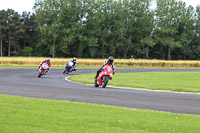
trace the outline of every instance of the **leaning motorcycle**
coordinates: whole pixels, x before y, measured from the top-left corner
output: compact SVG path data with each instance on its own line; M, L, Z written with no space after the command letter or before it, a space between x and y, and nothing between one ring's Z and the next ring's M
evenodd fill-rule
M45 74L48 68L49 68L48 64L44 63L40 66L40 67L38 71L38 78Z
M68 61L64 69L63 74L67 74L73 71L77 71L76 70L73 66L73 62L69 61L69 63Z
M98 76L97 81L98 82L95 82L94 86L97 87L102 86L104 89L108 83L109 80L112 80L113 72L112 67L108 65L106 66L104 66L106 67L102 70L100 75Z

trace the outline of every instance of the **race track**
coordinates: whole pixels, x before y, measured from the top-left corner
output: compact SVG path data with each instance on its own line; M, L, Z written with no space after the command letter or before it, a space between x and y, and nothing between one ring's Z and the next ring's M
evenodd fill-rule
M53 99L62 100L91 103L100 104L133 108L145 109L163 111L175 113L179 113L200 115L200 95L196 94L175 93L165 92L152 91L136 90L123 89L115 88L96 88L92 86L79 84L70 82L65 80L66 75L62 75L63 69L53 69L43 77L37 79L37 73L36 69L0 69L0 94L13 95L18 96L38 98ZM117 69L117 73L141 72L164 71L200 71L200 70L172 69ZM90 73L94 73L97 71L94 69L78 69L77 71L70 74L70 76L77 74Z

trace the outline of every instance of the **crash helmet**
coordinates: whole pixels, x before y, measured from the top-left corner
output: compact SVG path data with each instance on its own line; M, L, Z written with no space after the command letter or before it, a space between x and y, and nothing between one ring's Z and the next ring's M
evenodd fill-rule
M108 63L111 64L113 63L114 59L112 56L109 56L108 59Z
M50 62L50 58L48 58L46 60L48 64Z
M74 56L72 61L75 62L76 62L76 58Z

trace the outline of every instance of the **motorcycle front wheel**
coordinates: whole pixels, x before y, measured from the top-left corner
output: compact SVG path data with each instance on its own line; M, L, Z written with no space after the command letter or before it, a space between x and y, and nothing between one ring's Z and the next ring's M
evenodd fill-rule
M102 83L102 87L105 88L108 82L109 78L108 76L103 76Z
M40 78L42 75L42 71L38 74L38 78Z
M63 74L65 74L67 70L65 67Z

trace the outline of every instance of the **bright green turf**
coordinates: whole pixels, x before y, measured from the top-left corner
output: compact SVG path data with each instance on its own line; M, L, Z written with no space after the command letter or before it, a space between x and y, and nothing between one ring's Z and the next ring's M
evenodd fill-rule
M112 86L123 87L135 88L146 89L165 90L177 91L184 92L200 92L200 72L144 72L142 73L117 73L113 76L113 80L109 81L108 85ZM93 73L91 74L85 74L73 76L69 78L71 80L87 84L93 84L94 82L94 78L95 74Z
M196 133L200 131L200 116L167 113L161 112L140 110L127 108L115 107L100 105L80 103L52 100L26 98L11 96L0 95L0 132L3 133L64 133L68 132L73 133L89 133L87 132L94 133L147 133Z

